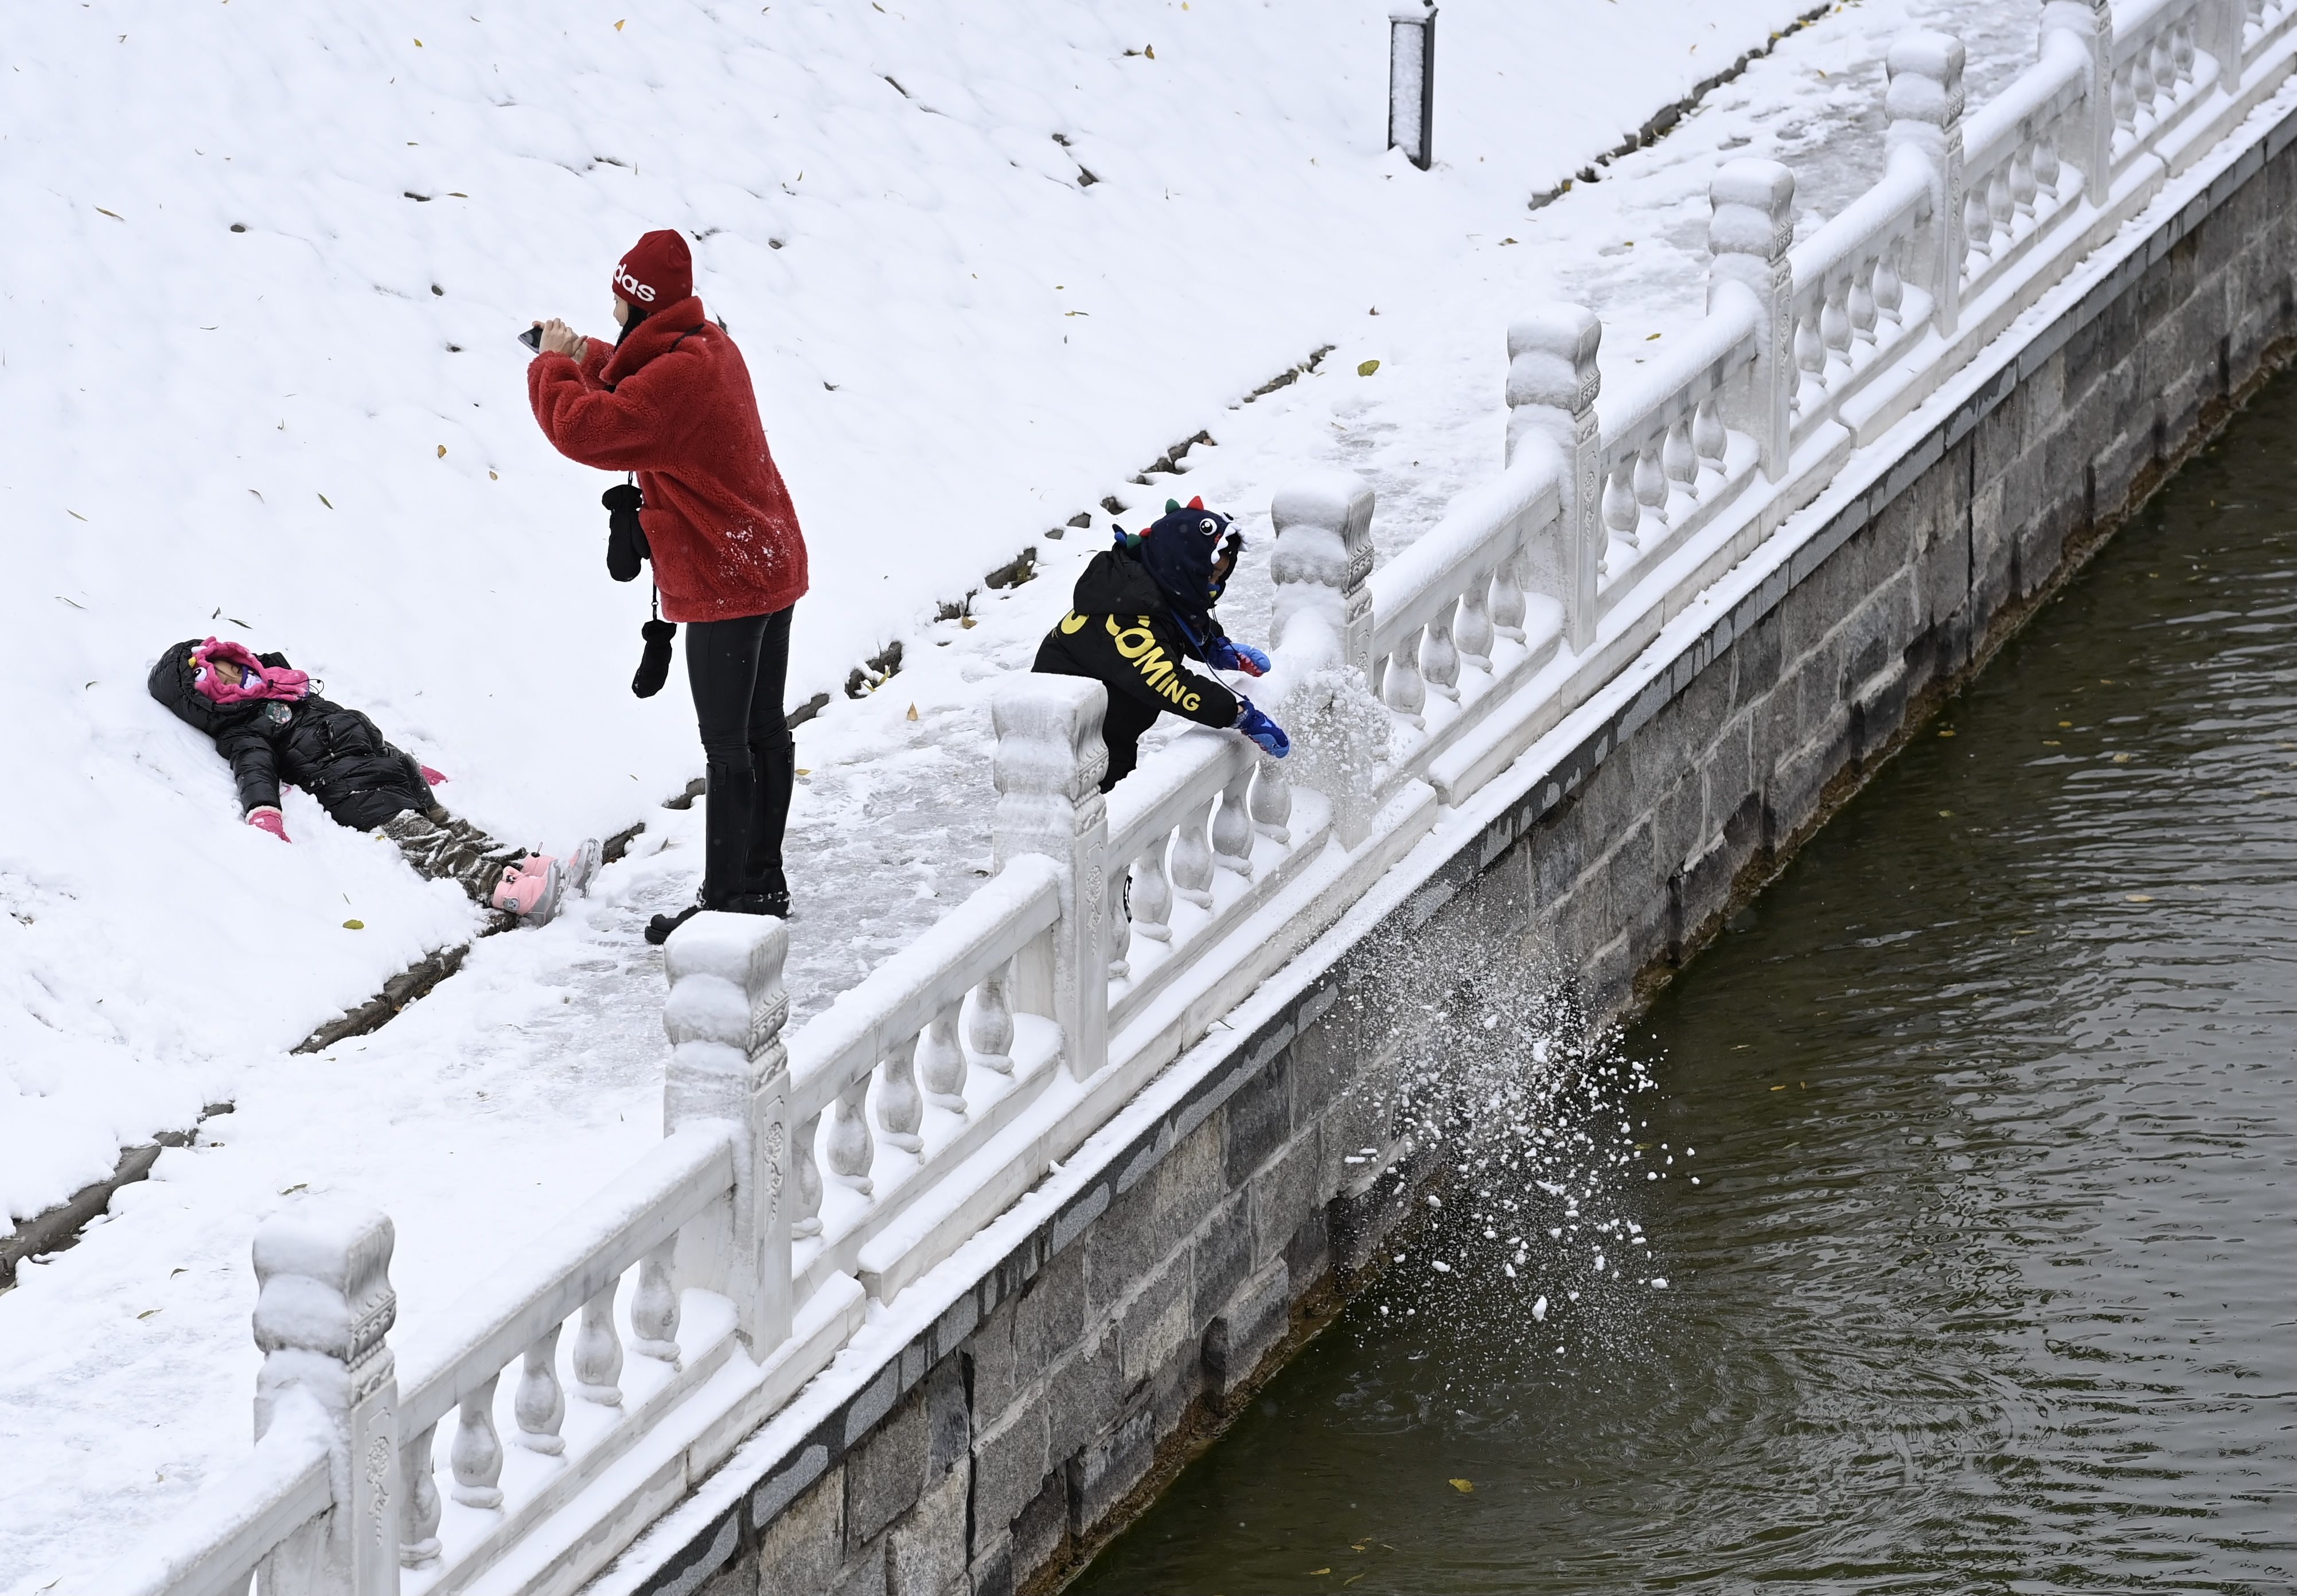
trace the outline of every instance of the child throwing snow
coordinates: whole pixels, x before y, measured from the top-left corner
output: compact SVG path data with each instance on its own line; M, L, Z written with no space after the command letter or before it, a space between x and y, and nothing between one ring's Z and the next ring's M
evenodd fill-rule
M1075 585L1072 611L1043 639L1033 666L1035 672L1087 677L1101 681L1109 690L1102 735L1109 754L1104 793L1137 766L1139 739L1165 710L1206 726L1236 728L1270 754L1281 759L1289 752L1289 739L1279 725L1220 682L1187 668L1187 660L1258 678L1271 664L1265 653L1227 639L1212 614L1244 545L1228 516L1206 509L1199 497L1184 507L1168 499L1165 515L1139 535L1118 533L1116 547L1093 557Z
M587 840L564 860L498 843L474 826L449 815L432 796L431 784L442 778L388 743L369 717L312 694L309 679L277 654L258 655L241 644L211 638L182 642L162 654L148 679L151 695L186 723L209 736L232 768L247 824L288 842L279 802L282 781L307 787L338 824L378 833L391 841L421 876L456 882L477 903L538 926L555 916L564 890L584 888L600 863L600 843Z

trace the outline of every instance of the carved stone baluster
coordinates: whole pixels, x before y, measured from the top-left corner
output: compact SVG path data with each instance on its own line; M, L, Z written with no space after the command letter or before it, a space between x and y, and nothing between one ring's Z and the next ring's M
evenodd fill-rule
M1132 922L1126 901L1129 891L1129 874L1123 868L1116 873L1117 890L1109 893L1106 909L1105 939L1107 979L1114 981L1130 978L1129 951L1132 935Z
M1986 202L1986 182L1980 179L1964 197L1963 220L1967 252L1964 266L1964 276L1975 276L1991 257L1993 248L1991 218Z
M1248 789L1252 776L1251 765L1224 786L1213 813L1210 834L1214 861L1218 867L1249 879L1254 872L1250 858L1254 835L1247 807Z
M2018 219L2022 219L2030 225L2035 220L2038 184L2033 164L2035 142L2021 136L2008 166L2008 192L2013 212L2013 231Z
M919 1038L916 1060L918 1075L928 1103L964 1116L969 1107L963 1094L967 1063L958 1036L959 1004L952 1003L935 1016Z
M1175 828L1170 851L1170 875L1174 892L1181 900L1201 909L1212 908L1213 859L1205 831L1207 813L1198 807Z
M2054 121L2044 129L2033 146L2030 171L2038 197L2045 196L2054 202L2057 199L2062 173L2062 165L2058 144L2057 125Z
M1905 241L1894 235L1886 244L1875 262L1873 278L1873 298L1878 323L1886 322L1894 327L1902 325L1903 286L1898 258Z
M2174 26L2157 32L2149 53L2151 69L2155 88L2157 115L2166 115L2175 103L2182 78L2178 66L2178 28Z
M1876 341L1876 309L1872 289L1872 283L1876 263L1875 256L1865 255L1859 259L1849 277L1847 307L1854 345L1873 345Z
M1677 413L1667 424L1659 453L1666 481L1665 514L1669 524L1675 524L1696 507L1700 494L1698 461L1691 439L1691 414L1686 411Z
M1814 294L1810 302L1797 312L1793 335L1794 358L1799 375L1793 403L1797 414L1805 417L1815 414L1823 407L1825 395L1825 349L1819 325L1821 295Z
M1479 572L1470 577L1461 598L1453 638L1461 657L1483 671L1491 671L1494 629L1489 613L1487 595L1490 578Z
M2194 82L2197 53L2197 39L2193 15L2189 13L2187 17L2180 21L2175 29L2172 39L2172 62L2178 82L2189 86Z
M1997 256L2005 251L2014 241L2013 226L2015 211L2006 163L1996 167L1987 182L1987 206L1992 252Z
M585 1401L605 1407L620 1406L623 1397L618 1383L623 1364L623 1348L613 1318L618 1282L613 1282L588 1300L583 1306L571 1352L575 1395Z
M1423 712L1426 701L1426 687L1419 669L1421 632L1416 629L1401 639L1389 657L1380 687L1383 703L1415 728L1424 728ZM1175 880L1179 882L1178 858L1175 854Z
M1852 332L1848 308L1848 276L1839 270L1829 275L1824 284L1820 307L1820 333L1825 353L1824 379L1830 386L1850 371Z
M1606 481L1601 501L1602 521L1608 535L1602 557L1598 562L1598 574L1607 576L1610 573L1610 543L1615 540L1631 550L1635 548L1640 510L1632 487L1635 457L1631 452L1621 457Z
M1293 802L1289 780L1280 761L1264 757L1256 761L1248 809L1256 833L1288 848L1291 841L1288 826Z
M1640 548L1648 541L1663 541L1669 524L1667 505L1667 486L1656 439L1644 443L1636 453L1632 481L1638 511L1634 545Z
M1173 888L1165 872L1165 855L1170 835L1157 836L1135 864L1132 876L1133 913L1132 926L1135 935L1158 943L1169 943L1172 934L1170 924Z
M1459 654L1452 637L1452 607L1445 605L1426 627L1420 654L1420 672L1428 687L1449 701L1458 702Z
M630 1313L632 1331L632 1349L641 1355L678 1367L682 1356L678 1339L682 1308L674 1281L675 1240L662 1245L641 1259L637 1286L631 1299Z
M909 1042L896 1045L880 1062L877 1073L879 1086L877 1103L878 1124L885 1143L917 1156L922 1153L921 1126L924 1104L914 1074L914 1037Z
M869 1172L874 1160L875 1145L866 1116L866 1098L869 1077L866 1074L839 1093L833 1108L825 1147L832 1179L867 1197L875 1191Z
M1015 1069L1011 1053L1015 1032L1007 975L1002 972L984 980L975 991L967 1033L976 1064L994 1073L1009 1076Z
M399 1561L403 1568L421 1568L435 1565L442 1549L437 1534L442 1516L442 1502L435 1480L435 1448L436 1425L414 1436L400 1450L400 1466L404 1493L400 1509Z
M450 1450L450 1464L456 1482L451 1493L459 1504L481 1510L499 1509L504 1498L498 1484L505 1458L492 1413L498 1377L491 1377L460 1401L457 1426Z
M1524 555L1519 551L1501 561L1494 573L1490 592L1490 616L1496 635L1519 644L1526 640L1525 622L1527 606L1521 570Z
M1712 396L1700 401L1693 415L1690 437L1698 464L1702 488L1713 487L1724 479L1727 467L1728 434Z
M564 1453L564 1442L560 1431L565 1411L564 1393L555 1364L561 1326L554 1325L526 1349L520 1380L514 1392L514 1416L518 1427L517 1442L522 1447L543 1455L556 1456Z
M792 1162L796 1197L793 1210L792 1235L794 1238L818 1237L822 1230L819 1211L823 1188L817 1152L820 1120L818 1114L798 1126L792 1146ZM1006 1059L1006 1072L1010 1073L1010 1059Z
M2138 109L2134 77L2136 68L2134 62L2113 72L2111 87L2111 103L2114 126L2118 133L2135 136Z

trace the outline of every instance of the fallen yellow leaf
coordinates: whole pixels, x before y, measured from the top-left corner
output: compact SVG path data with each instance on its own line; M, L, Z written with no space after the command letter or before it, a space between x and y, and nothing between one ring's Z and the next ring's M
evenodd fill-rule
M1309 1571L1309 1576L1315 1576L1329 1575L1333 1570L1329 1567Z
M443 458L448 453L447 447L442 444L437 445L437 456Z
M918 721L919 717L917 706L912 703L908 708L906 714L906 719L910 721Z
M143 1312L136 1316L139 1320L147 1319L162 1311L162 1310L157 1308Z
M2120 763L2128 761L2131 756L2126 753L2117 753L2112 756L2112 762Z
M1363 360L1357 367L1359 375L1368 377L1375 374L1379 368L1381 362L1375 358Z
M1464 1478L1454 1477L1448 1482L1455 1490L1462 1493L1473 1493L1475 1487L1471 1481Z
M116 219L126 219L118 213L101 206L96 206L99 212Z
M350 918L342 923L343 928L353 930L363 930L365 927L363 920L356 918Z
M1786 1089L1783 1084L1772 1086L1769 1090L1773 1091L1781 1091Z
M2150 895L2145 894L2134 893L2126 895L2126 901L2136 903L2148 903L2153 901Z

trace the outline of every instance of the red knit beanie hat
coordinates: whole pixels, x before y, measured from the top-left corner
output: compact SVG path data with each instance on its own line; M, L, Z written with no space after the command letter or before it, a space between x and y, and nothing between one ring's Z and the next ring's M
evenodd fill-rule
M648 231L622 258L616 269L612 288L616 296L641 309L648 312L693 295L692 256L685 238L675 230Z

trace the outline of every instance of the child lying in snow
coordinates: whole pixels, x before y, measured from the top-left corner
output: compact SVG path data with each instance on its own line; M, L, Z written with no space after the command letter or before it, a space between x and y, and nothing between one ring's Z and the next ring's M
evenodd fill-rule
M496 843L471 823L452 817L432 798L431 785L441 777L387 742L369 718L311 693L308 675L290 668L281 654L257 655L243 645L211 638L182 642L162 654L148 679L151 695L186 723L210 736L233 769L248 824L287 842L279 801L282 780L306 787L338 824L380 832L426 878L453 880L476 902L537 926L554 917L565 887L581 891L600 863L600 843L588 839L564 860Z
M1267 654L1226 638L1213 613L1244 542L1227 516L1206 509L1198 497L1185 507L1168 498L1165 515L1137 536L1119 532L1114 547L1093 557L1075 585L1073 610L1045 637L1033 664L1034 672L1096 678L1109 689L1102 734L1109 760L1100 790L1106 792L1136 767L1140 738L1165 710L1206 726L1236 728L1273 758L1286 757L1290 741L1283 729L1240 695L1186 666L1189 660L1258 678L1271 667Z

